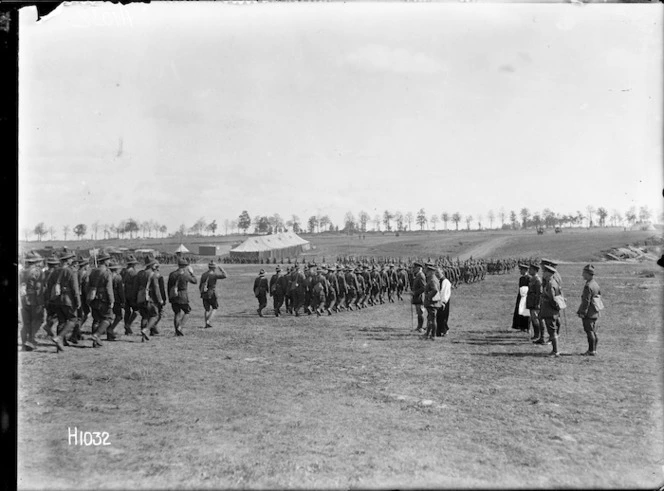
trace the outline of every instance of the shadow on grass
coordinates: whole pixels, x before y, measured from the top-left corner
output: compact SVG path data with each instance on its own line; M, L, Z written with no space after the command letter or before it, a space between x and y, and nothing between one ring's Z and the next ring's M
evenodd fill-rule
M531 357L546 358L550 356L548 351L544 353L515 352L511 352L499 353L494 352L490 353L476 353L480 356L503 357ZM559 357L566 357L577 356L572 353L561 353Z

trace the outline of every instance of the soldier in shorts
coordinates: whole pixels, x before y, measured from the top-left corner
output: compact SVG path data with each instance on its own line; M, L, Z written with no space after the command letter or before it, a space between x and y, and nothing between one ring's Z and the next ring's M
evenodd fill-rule
M146 257L145 268L136 274L136 284L137 292L136 301L141 317L141 330L142 342L149 341L149 334L153 329L159 317L159 310L164 302L160 292L157 277L155 274L156 266L159 263L153 258Z
M76 255L71 252L66 252L61 258L61 267L57 274L51 276L52 286L49 299L54 303L54 309L58 319L57 335L52 338L56 346L58 353L64 351L64 342L73 330L77 320L77 311L80 306L80 293L77 273L72 267L72 262Z
M174 271L169 275L167 288L168 288L169 301L174 313L174 325L176 336L183 336L183 328L191 309L188 298L188 283L196 284L197 280L189 263L185 258L180 257L178 260L178 269Z
M112 306L112 310L114 317L113 321L107 331L107 340L111 341L116 339L115 329L123 319L124 314L123 307L126 301L123 282L119 272L122 267L121 265L115 261L111 261L109 268L112 273L112 275L114 302Z
M217 266L214 261L210 261L208 265L208 271L202 274L200 285L200 291L205 311L205 328L212 328L211 320L219 307L216 289L216 284L217 280L221 280L227 278L227 273L221 266Z

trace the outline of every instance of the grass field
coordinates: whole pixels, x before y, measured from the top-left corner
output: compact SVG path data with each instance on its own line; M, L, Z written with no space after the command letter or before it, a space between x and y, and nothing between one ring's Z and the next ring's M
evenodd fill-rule
M662 362L662 271L654 264L597 263L597 277L607 307L600 322L598 358L579 356L587 347L580 320L574 315L582 286L580 254L590 245L565 233L559 250L543 244L538 250L566 262L560 266L569 306L558 360L545 357L551 348L532 345L526 334L509 330L517 287L517 274L490 276L480 284L464 285L453 291L449 336L432 342L421 340L412 330L411 310L407 301L322 317L257 317L251 289L259 266L228 265L229 278L221 282L221 308L212 329L204 329L201 301L191 294L193 312L183 338L174 338L170 310L161 325L162 334L144 344L134 335L92 350L90 340L59 355L45 339L37 352L19 352L18 429L18 484L21 489L79 488L300 488L435 487L532 488L575 487L590 488L659 487L664 481L664 438L661 376ZM109 446L69 446L68 427L109 433ZM522 240L502 239L487 248L528 251L537 235ZM366 250L392 250L386 236L382 246L377 238ZM604 248L596 240L588 255ZM482 248L481 239L470 248Z

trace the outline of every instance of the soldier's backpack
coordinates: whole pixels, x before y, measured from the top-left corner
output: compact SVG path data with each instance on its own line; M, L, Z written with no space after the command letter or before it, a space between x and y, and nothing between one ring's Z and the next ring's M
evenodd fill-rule
M140 286L137 292L137 304L141 304L146 303L149 299L149 291L152 277L154 273L151 271L148 276L147 282L144 286Z
M179 277L184 273L180 272L177 277L176 276L173 282L173 283L169 289L168 293L169 301L173 302L173 301L177 300L178 296L178 281Z

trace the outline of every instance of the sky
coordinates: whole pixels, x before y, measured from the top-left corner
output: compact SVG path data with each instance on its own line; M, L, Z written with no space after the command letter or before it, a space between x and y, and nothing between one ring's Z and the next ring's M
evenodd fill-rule
M283 218L327 215L341 227L345 213L409 212L450 213L487 217L489 210L549 209L570 214L589 205L625 212L630 206L648 206L657 218L662 210L663 169L662 162L662 4L573 5L569 4L350 3L269 3L155 2L151 4L64 4L39 22L34 7L21 9L19 40L19 231L43 222L61 237L63 225L116 223L129 217L163 223L172 232L201 218L221 224L247 210L251 216L280 214Z

